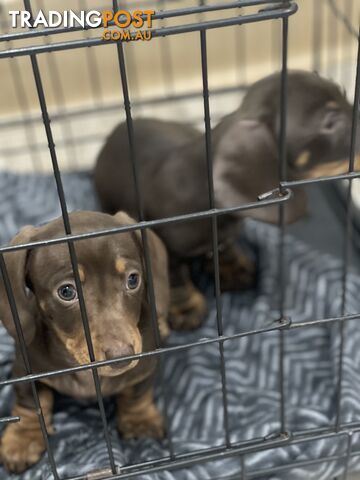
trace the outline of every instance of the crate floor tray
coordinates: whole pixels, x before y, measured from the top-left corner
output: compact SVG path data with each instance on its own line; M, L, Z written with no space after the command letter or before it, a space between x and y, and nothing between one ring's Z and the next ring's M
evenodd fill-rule
M266 449L246 456L246 474L266 479L303 479L326 480L342 473L347 446L347 435L337 435L300 442L295 435L301 431L333 427L336 417L336 389L339 355L339 324L331 323L284 330L285 352L285 409L286 427L294 436L290 444L273 449ZM166 354L164 368L168 395L172 437L176 453L193 452L224 444L223 409L218 343L212 343ZM233 443L262 438L280 430L279 357L279 330L233 339L225 342L226 375L230 438ZM338 316L341 312L342 282L342 261L332 254L323 252L290 234L285 236L286 296L286 312L293 324ZM248 220L244 228L244 236L257 252L259 264L259 283L256 291L222 294L224 330L225 336L267 327L278 317L277 276L277 253L279 234L276 227ZM76 401L59 395L56 402L55 432L50 438L61 479L109 466L100 417L96 405ZM0 173L0 240L3 245L25 224L39 224L61 214L52 175L19 175ZM350 320L345 327L341 413L341 423L358 422L360 418L360 382L359 377L360 355L360 331L357 320ZM107 399L106 406L115 458L120 467L155 460L168 455L166 445L150 439L125 441L116 432L113 402ZM149 474L137 474L138 480L179 480L240 478L241 464L239 455L220 460ZM91 177L85 173L63 175L69 210L97 208ZM217 337L215 304L212 284L202 276L199 280L210 301L210 313L204 326L196 332L171 334L166 346L175 346L205 338ZM0 379L10 377L14 343L0 327ZM20 478L27 480L43 480L53 478L45 456L40 462L21 476L10 476L0 467L0 480ZM347 286L347 314L360 312L360 278L350 270ZM13 396L11 387L0 389L0 417L9 415ZM360 451L360 438L353 434L352 452ZM162 393L157 387L158 403L162 407ZM358 459L353 456L350 464L353 468ZM321 463L311 463L319 459Z

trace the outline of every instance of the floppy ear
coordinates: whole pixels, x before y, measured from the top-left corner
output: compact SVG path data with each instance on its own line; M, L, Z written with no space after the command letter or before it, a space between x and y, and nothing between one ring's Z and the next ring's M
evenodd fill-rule
M266 125L256 120L248 120L240 119L229 126L222 136L218 144L214 160L214 187L217 206L224 208L237 206L255 201L259 195L274 189L278 184L278 170L277 147L271 134Z
M36 304L34 295L26 286L25 281L28 250L23 249L17 251L5 253L4 258L8 275L10 282L24 336L27 345L30 344L34 337L36 328L35 320L36 310ZM0 319L11 336L17 340L16 329L7 294L3 279L0 277ZM35 232L35 228L30 226L26 226L16 235L10 243L10 245L15 245L24 244L30 242Z
M168 262L167 253L164 244L156 234L152 230L146 229L148 246L149 246L151 266L154 288L156 307L158 319L163 319L167 318L168 313L170 293L169 292ZM123 225L127 225L136 223L134 219L124 212L121 211L113 216ZM136 240L140 248L142 258L144 258L141 231L137 230L132 232L136 236Z
M214 163L214 184L216 205L221 208L225 208L243 205L252 202L258 202L258 196L277 188L279 183L278 172L278 151L276 142L268 127L264 123L254 120L247 120L241 119L229 127L219 142ZM248 217L270 223L278 223L278 207L274 205L243 211L238 213L239 218ZM302 217L306 211L304 196L299 193L299 188L291 200L286 203L285 214L285 222L290 223Z
M154 291L158 318L165 320L168 315L170 297L168 269L168 259L166 249L160 238L151 230L147 229L147 237L150 253L151 267L154 285Z

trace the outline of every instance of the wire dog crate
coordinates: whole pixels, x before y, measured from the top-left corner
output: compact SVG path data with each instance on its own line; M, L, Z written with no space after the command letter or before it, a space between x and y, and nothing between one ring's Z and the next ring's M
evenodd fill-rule
M153 43L158 42L163 92L143 98L139 95L141 80L136 54L137 44L111 44L115 52L123 101L105 100L100 61L95 51L110 48L98 36L98 30L84 32L77 28L68 29L60 28L8 32L4 21L0 40L5 47L0 52L0 60L9 62L10 74L21 109L15 117L1 120L1 128L6 132L18 129L24 132L21 145L0 146L0 156L22 169L25 157L32 160L24 166L37 171L47 171L50 164L55 179L64 225L64 237L0 248L0 265L27 374L23 377L1 380L0 387L30 382L53 478L60 479L37 392L36 381L46 377L87 370L92 372L108 456L108 466L84 476L72 476L66 480L82 480L86 478L137 478L142 475L177 469L236 456L240 459L240 473L229 476L224 472L223 480L261 478L279 471L273 466L259 470L249 468L246 463L247 456L259 451L334 437L346 437L347 447L345 452L324 458L296 462L296 468L303 468L316 463L340 461L343 466L343 479L347 478L350 460L360 454L352 450L353 435L360 431L360 423L345 424L341 423L343 360L346 321L359 319L360 314L347 314L347 283L352 231L352 182L360 176L354 169L360 86L360 44L358 40L358 27L354 27L347 13L355 11L354 2L347 1L345 11L333 0L313 3L314 15L311 67L320 71L327 70L322 51L323 36L321 19L328 11L330 26L328 30L332 42L351 35L357 41L357 55L352 136L348 173L331 177L288 182L286 168L286 134L289 25L297 14L298 6L296 1L243 0L214 3L199 1L196 6L179 7L177 0L167 0L164 11L165 2L159 0L154 18ZM246 24L247 33L254 24L269 23L271 65L281 69L281 111L279 144L280 160L278 189L257 202L219 210L215 205L212 169L211 130L213 119L209 95L241 95L249 81L249 74L244 66L247 60L246 35L241 36L243 44L236 41ZM77 241L141 229L154 330L158 345L155 351L115 360L96 361L74 245ZM345 222L345 245L343 255L342 315L294 324L285 314L285 288L287 273L284 257L286 229L284 219L285 204L296 192L296 187L343 180L348 182ZM79 300L84 331L91 363L72 368L43 373L32 373L15 300L3 255L8 252L60 244L68 245ZM141 192L138 187L138 170L132 120L133 113L170 105L173 112L184 108L190 113L195 102L202 103L203 128L205 133L207 169L209 192L209 210L149 222L143 217ZM147 246L146 228L208 218L212 224L212 247L213 251L217 336L171 347L162 347L159 343L149 250ZM279 311L277 320L262 329L224 334L217 236L217 220L220 215L278 204L279 214L278 272ZM74 130L74 122L81 122L93 115L116 118L119 112L125 113L134 174L134 187L138 197L140 223L116 229L73 235L60 171L86 165L87 148L95 149L105 135L84 135ZM165 416L168 427L168 456L139 464L118 466L114 458L97 369L103 366L156 355L159 359ZM176 350L181 351L211 344L218 345L219 365L221 375L224 441L222 445L187 453L176 454L171 433L171 420L168 410L168 395L163 374L164 356ZM256 438L235 443L230 438L227 395L227 373L224 350L227 341L268 333L277 331L279 352L277 369L280 406L278 413L280 429L266 438ZM294 329L337 324L340 339L337 379L336 422L324 428L314 428L298 431L289 431L286 409L285 376L285 345L287 333ZM67 110L57 55L62 52L86 49L85 62L89 74L92 103ZM209 49L208 38L212 30L220 31L233 28L230 40L236 47L234 61L237 72L231 85L212 88L209 84ZM201 75L200 88L180 92L176 90L171 38L189 34L198 42L199 68ZM20 73L22 60L29 62L42 115L32 112L27 87ZM50 81L56 93L53 97L54 113L50 114L42 68L48 68ZM340 80L345 76L341 66L342 52L339 48L331 73ZM36 139L41 121L44 125L46 138L42 142ZM19 421L19 417L0 418L2 424ZM34 10L34 2L24 0L23 9ZM62 140L55 147L54 128ZM290 464L277 468L290 471L295 465ZM79 0L78 9L87 9L87 4ZM112 9L119 10L119 1L113 0ZM190 119L194 123L201 123L196 114ZM66 161L58 161L59 149ZM49 149L51 163L45 161ZM47 64L41 62L41 56L46 56ZM40 0L35 6L42 8ZM133 7L135 1L125 7Z

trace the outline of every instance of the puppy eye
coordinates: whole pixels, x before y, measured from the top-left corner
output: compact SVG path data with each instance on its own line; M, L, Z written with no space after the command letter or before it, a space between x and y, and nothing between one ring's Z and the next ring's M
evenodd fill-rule
M324 125L324 128L328 130L329 130L333 129L336 124L336 118L333 116L329 116L326 121Z
M331 110L326 113L326 114L323 119L322 124L322 131L325 133L332 133L334 129L338 126L339 122L339 115L335 110Z
M77 292L76 288L72 285L71 284L67 284L59 287L58 291L58 295L62 300L67 301L71 301L77 298Z
M140 281L140 277L138 273L134 272L133 272L129 274L127 280L127 287L129 290L133 290L137 288L139 285Z

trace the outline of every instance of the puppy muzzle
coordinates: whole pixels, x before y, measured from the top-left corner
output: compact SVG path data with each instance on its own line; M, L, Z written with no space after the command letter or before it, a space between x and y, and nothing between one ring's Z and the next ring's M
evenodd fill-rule
M134 355L135 351L133 346L125 344L118 344L120 345L113 346L106 349L104 353L105 357L105 360L112 360L133 355ZM131 365L129 364L133 361L129 359L130 360L125 360L121 362L109 365L109 367L118 369Z

